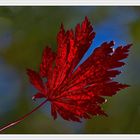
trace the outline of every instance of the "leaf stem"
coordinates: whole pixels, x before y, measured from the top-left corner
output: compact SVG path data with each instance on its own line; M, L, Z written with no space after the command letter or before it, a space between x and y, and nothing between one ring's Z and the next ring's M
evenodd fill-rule
M11 127L16 125L22 121L34 112L44 105L48 100L46 100L40 104L35 108L31 111L23 116L19 119L2 127L0 128L0 132L1 132Z

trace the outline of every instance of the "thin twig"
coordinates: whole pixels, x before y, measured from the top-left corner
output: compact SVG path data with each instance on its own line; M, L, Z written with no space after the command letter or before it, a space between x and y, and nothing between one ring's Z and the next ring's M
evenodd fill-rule
M38 105L38 106L28 113L24 115L24 116L17 120L4 126L0 128L0 132L1 132L11 127L16 125L22 121L34 112L44 105L48 100L45 100L45 101Z

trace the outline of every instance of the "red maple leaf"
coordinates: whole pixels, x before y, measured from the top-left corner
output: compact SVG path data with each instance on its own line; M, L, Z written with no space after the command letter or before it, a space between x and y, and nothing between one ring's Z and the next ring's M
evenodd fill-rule
M92 26L89 21L87 16L84 21L76 26L75 31L71 30L65 31L63 25L61 27L59 32L57 36L57 53L52 52L51 48L47 47L44 50L41 64L39 74L33 71L28 69L28 73L31 83L37 88L39 92L32 98L45 98L51 102L51 113L54 118L57 118L57 114L61 115L63 119L67 120L78 121L82 118L87 119L91 118L91 116L99 114L100 115L106 115L101 108L100 105L105 102L104 96L111 96L121 89L128 87L128 85L119 83L112 80L112 78L120 74L120 71L113 69L115 68L123 66L125 63L120 61L128 56L128 51L131 45L128 45L123 47L121 46L114 50L113 49L114 42L112 41L108 43L107 42L103 43L100 47L96 48L90 57L81 65L74 72L74 69L78 64L81 59L87 50L90 46L95 35ZM46 78L48 82L43 82L42 78Z
M86 16L81 25L79 23L76 27L74 31L72 29L65 31L62 24L60 30L57 36L57 51L56 53L51 50L51 48L47 47L44 50L39 72L36 72L30 69L26 70L30 80L30 81L35 87L39 92L33 96L33 99L42 98L46 99L41 105L23 117L22 120L27 116L33 112L44 104L49 100L51 104L51 113L54 119L56 119L58 114L65 120L74 121L80 122L82 118L86 119L90 119L93 115L107 115L101 108L101 104L105 103L105 96L110 96L114 95L118 91L124 88L128 87L128 85L116 82L113 78L122 73L116 69L126 64L120 60L127 58L129 49L131 44L124 46L120 46L113 50L114 43L113 41L109 42L104 42L100 47L96 48L90 57L84 62L75 70L75 68L78 64L85 53L89 48L95 36L95 32L93 32L93 27ZM48 80L45 82L44 78Z

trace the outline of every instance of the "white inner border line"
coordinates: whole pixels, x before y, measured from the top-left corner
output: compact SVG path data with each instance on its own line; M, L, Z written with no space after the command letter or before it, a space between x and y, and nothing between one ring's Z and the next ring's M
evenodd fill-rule
M118 135L114 134L116 135L2 135L1 134L0 139L5 140L9 139L14 140L26 140L24 139L33 140L140 140L140 135Z
M15 6L13 5L20 6L67 6L65 5L74 6L93 6L91 5L96 6L140 6L140 0L0 0L0 5L3 6Z

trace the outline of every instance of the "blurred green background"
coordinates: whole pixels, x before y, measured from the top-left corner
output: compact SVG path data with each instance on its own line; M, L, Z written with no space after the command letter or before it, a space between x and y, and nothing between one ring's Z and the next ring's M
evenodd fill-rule
M56 50L56 35L59 29L61 23L63 23L66 29L75 27L75 25L83 20L85 16L88 16L94 27L96 34L92 47L92 50L103 42L113 40L116 42L116 46L120 45L124 45L128 43L133 43L129 58L127 60L127 65L121 69L124 73L117 78L120 82L129 84L131 87L120 92L116 95L108 99L108 102L102 106L109 116L110 117L101 117L103 116L93 117L91 120L83 121L83 123L76 123L64 121L60 118L54 121L50 114L50 108L49 104L37 111L25 120L16 126L6 130L4 134L71 134L115 134L140 133L140 78L139 74L140 70L140 7L104 7L97 7L93 6L85 7L81 6L67 7L52 7L48 6L40 7L13 7L0 7L0 126L1 126L15 120L29 111L37 105L40 101L32 102L31 97L36 91L29 82L26 73L26 68L30 68L38 70L41 59L42 50L47 44L52 46L53 50Z

